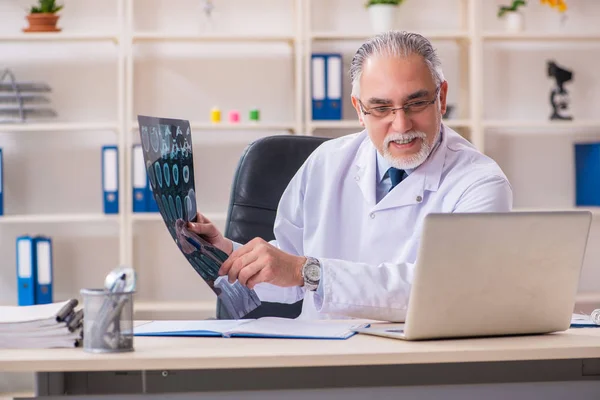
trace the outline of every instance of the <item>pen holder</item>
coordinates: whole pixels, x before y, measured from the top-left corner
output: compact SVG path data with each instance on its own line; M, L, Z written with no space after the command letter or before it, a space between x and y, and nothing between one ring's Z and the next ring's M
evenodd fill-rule
M86 352L100 353L133 351L133 292L113 292L103 289L83 289L79 292L83 295L83 347Z

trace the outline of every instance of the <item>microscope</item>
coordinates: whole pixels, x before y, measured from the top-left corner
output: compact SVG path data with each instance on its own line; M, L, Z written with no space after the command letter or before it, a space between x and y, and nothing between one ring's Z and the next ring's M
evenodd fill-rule
M567 110L569 105L569 97L567 92L564 87L564 83L571 81L573 76L572 72L560 67L553 61L548 61L547 65L548 67L548 76L556 79L556 85L552 90L550 94L550 102L553 109L553 112L550 118L552 120L572 120L573 116L568 116L561 114L561 110Z

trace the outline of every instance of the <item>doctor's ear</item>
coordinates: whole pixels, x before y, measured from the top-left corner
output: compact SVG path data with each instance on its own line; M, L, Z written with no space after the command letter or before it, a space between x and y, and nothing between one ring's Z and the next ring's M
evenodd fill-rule
M356 97L352 96L351 98L353 107L354 107L357 113L358 118L361 126L364 127L365 127L364 121L363 117L364 117L363 113L361 112L360 103L359 105L358 100Z
M447 110L447 99L448 85L447 81L445 81L441 84L439 97L440 103L440 110L442 115L446 115L445 114Z

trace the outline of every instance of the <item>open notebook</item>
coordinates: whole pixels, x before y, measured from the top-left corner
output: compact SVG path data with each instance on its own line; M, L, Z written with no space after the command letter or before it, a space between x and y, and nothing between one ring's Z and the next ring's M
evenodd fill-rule
M334 339L341 340L349 338L355 334L354 329L367 328L370 324L353 321L308 321L271 317L265 317L253 320L210 320L188 321L152 321L136 326L134 330L134 336L176 336L199 337L245 337L268 338L309 339Z

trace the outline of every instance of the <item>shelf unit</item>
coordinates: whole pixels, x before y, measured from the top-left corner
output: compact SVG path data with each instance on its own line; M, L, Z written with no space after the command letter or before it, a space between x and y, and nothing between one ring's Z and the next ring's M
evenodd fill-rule
M244 42L286 42L292 44L294 43L296 38L291 35L250 34L246 35L242 34L189 34L171 33L149 32L135 32L132 37L133 42L144 41L176 41L199 42L233 42L237 43Z
M50 132L95 131L112 131L119 132L119 122L111 123L92 123L82 122L62 123L24 123L0 124L0 132L8 133L17 132Z
M100 32L73 32L71 33L63 32L51 34L43 33L22 33L6 35L0 35L0 42L63 42L96 42L109 41L117 44L121 38L120 34Z
M0 226L20 224L105 222L119 224L119 263L135 265L133 253L134 226L162 222L159 214L132 213L131 184L131 162L130 151L138 125L134 119L135 87L134 53L137 45L143 43L176 44L241 44L250 46L257 44L291 46L293 59L294 119L290 121L231 124L227 122L213 124L195 120L191 121L195 146L225 146L234 143L238 145L256 137L273 134L313 134L319 130L329 130L336 134L345 130L362 130L356 119L336 121L312 121L312 113L310 75L310 56L316 43L339 42L358 44L373 34L361 30L357 32L313 30L311 18L312 8L319 0L293 0L293 34L256 33L252 34L232 33L199 34L141 30L134 30L134 2L144 0L117 0L118 32L63 32L56 34L0 34L0 43L18 43L23 46L38 42L66 43L71 42L89 43L106 42L113 43L118 53L117 62L117 121L60 122L0 125L0 133L75 132L113 131L117 134L119 150L119 207L121 211L120 215L86 214L9 215L0 217ZM511 33L486 31L481 17L483 10L482 0L460 0L458 11L461 27L444 31L426 30L419 32L432 40L458 44L461 87L456 87L461 114L456 119L443 120L448 126L466 132L469 138L478 149L485 150L486 130L548 129L559 133L567 129L600 129L600 120L593 119L558 122L543 120L500 120L484 118L484 48L487 43L508 42L571 42L600 43L600 34ZM207 310L214 305L200 302L157 302L147 301L138 303L135 307L142 312L159 311L163 312ZM211 220L223 222L227 213L217 212L207 215ZM517 211L542 210L542 208L518 208ZM595 218L600 214L599 209L591 208Z

